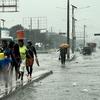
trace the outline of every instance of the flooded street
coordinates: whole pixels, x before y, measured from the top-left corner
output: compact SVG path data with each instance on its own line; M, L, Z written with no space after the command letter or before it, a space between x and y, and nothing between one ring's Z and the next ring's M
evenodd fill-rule
M76 59L72 61L69 62L67 61L65 66L61 66L60 62L58 59L58 53L54 52L49 54L38 54L38 56L40 63L40 67L38 67L34 65L34 70L44 69L48 69L53 71L53 74L38 82L31 83L30 85L16 92L5 100L100 100L100 53L99 53L98 49L96 53L95 51L91 56L84 56L78 53L76 55Z
M0 100L100 100L100 27L98 19L100 18L99 10L100 6L100 0L58 0L0 0L0 59Z

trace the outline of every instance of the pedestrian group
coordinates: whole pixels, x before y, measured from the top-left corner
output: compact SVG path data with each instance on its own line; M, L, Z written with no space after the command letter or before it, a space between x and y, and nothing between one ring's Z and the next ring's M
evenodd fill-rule
M16 81L17 83L17 80L21 80L21 82L23 82L23 78L25 74L25 68L27 72L27 76L28 80L31 80L32 78L32 74L34 61L36 58L36 61L38 61L37 54L35 47L33 46L31 41L29 40L27 41L27 45L25 45L24 40L25 39L19 39L17 43L15 43L15 42L11 40L12 41L7 42L7 40L2 40L2 46L0 48L0 77L1 75L0 79L3 79L5 83L5 87L8 88L8 84L10 81L11 83L14 77L13 74L15 71L15 75ZM12 85L12 83L9 84ZM38 65L39 67L39 64Z

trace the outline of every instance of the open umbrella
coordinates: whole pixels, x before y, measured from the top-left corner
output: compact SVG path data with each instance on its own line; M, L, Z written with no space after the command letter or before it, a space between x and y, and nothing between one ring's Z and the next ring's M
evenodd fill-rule
M63 48L69 48L70 47L69 44L65 43L63 43L58 47Z

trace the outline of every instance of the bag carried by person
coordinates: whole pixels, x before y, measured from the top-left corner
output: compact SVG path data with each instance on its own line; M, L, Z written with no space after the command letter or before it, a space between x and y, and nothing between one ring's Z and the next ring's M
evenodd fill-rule
M24 72L26 64L24 63L27 61L23 60L22 61L20 65L20 71L23 72Z

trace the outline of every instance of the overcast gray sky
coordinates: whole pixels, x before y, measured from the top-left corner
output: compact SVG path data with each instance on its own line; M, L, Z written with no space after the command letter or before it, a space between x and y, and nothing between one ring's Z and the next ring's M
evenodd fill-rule
M51 26L52 28L53 26L53 31L58 32L63 31L61 32L65 32L66 30L66 9L61 9L64 8L66 8L66 1L68 0L19 0L19 12L15 13L0 13L0 17L6 19L5 25L8 27L10 27L16 24L23 24L23 20L21 20L25 17L39 17L46 16L47 18L47 27L49 31ZM70 0L70 4L74 4L76 6L80 8L75 11L75 16L78 21L76 23L76 32L82 32L83 30L83 26L84 24L88 26L87 27L86 29L87 33L89 33L100 32L100 15L99 11L100 7L100 0ZM84 8L88 6L91 6L88 8ZM57 7L61 7L61 8L57 8ZM80 9L83 8L85 9ZM70 15L71 17L71 14Z

